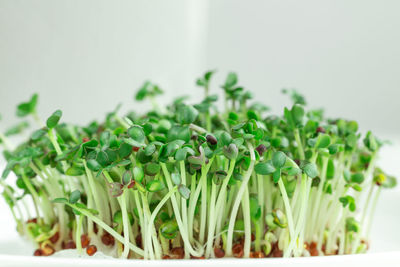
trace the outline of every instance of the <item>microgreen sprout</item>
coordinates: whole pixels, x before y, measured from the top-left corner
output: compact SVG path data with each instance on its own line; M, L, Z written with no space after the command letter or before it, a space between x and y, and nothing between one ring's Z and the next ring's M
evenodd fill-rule
M397 181L377 166L378 151L383 144L371 131L362 136L355 121L325 118L322 110L307 110L305 97L293 90L283 90L293 100L293 105L285 108L282 114L271 115L267 106L258 102L251 103L253 96L239 84L238 76L232 72L228 74L222 86L225 110L218 110L218 95L210 95L212 78L217 74L210 70L196 80L196 85L205 89L204 99L190 105L185 97L176 99L167 107L160 106L155 99L163 90L147 80L134 97L138 101L151 100L153 110L139 115L131 112L123 116L118 115L120 106L108 113L104 121L91 123L82 127L62 122L62 111L56 110L43 123L37 113L38 96L34 94L29 101L18 104L17 117L33 116L39 127L33 129L28 140L14 147L8 138L29 129L29 124L24 120L0 134L0 142L7 162L0 181L2 195L10 209L19 233L29 238L37 247L34 255L49 255L61 249L77 248L78 252L93 255L98 249L121 258L166 259L172 258L269 257L284 257L360 253L365 252L376 207L382 189L395 187ZM11 172L17 177L15 184L6 179ZM32 203L33 210L28 209L27 201Z

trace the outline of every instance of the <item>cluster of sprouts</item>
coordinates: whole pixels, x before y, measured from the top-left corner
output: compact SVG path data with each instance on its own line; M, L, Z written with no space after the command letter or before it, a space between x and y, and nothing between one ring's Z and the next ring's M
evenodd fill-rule
M146 81L134 98L139 101L150 100L153 106L151 111L139 115L131 111L122 117L117 109L107 114L103 122L95 121L84 127L60 122L63 113L57 109L44 123L36 113L37 95L17 106L17 116L32 118L38 126L27 141L14 148L8 137L20 133L28 127L28 123L24 121L0 134L0 139L6 164L0 180L3 196L10 208L20 234L25 236L36 245L35 255L49 255L62 249L76 248L78 252L93 255L97 250L119 258L142 259L191 259L230 257L258 258L361 253L367 250L372 220L381 189L394 187L397 181L383 172L377 165L378 150L383 144L370 132L360 135L356 121L325 118L322 110L305 110L305 98L293 90L284 90L294 102L279 115L270 115L268 107L260 103L250 103L253 95L239 86L236 74L230 72L222 86L224 109L218 108L218 95L209 95L211 78L215 72L209 71L196 84L204 89L205 97L200 103L188 105L185 98L179 98L167 107L160 107L155 98L163 92L157 85Z

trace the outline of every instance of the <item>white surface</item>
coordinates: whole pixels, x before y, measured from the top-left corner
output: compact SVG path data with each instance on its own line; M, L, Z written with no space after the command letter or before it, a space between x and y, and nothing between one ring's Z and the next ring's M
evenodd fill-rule
M230 266L243 266L247 265L256 266L322 266L360 266L400 266L400 233L399 229L400 221L400 211L397 204L400 203L400 186L392 190L384 190L378 203L377 210L372 229L371 240L371 248L367 255L355 255L320 257L285 259L272 259L250 260L246 259L202 260L193 260L189 262L190 266L212 266L217 265L221 267ZM187 261L165 261L161 262L139 261L110 260L100 259L86 259L54 257L32 257L33 249L25 242L20 238L15 230L15 225L8 208L1 198L0 205L0 266L52 266L57 265L58 267L67 266L97 266L95 267L117 266L188 266ZM390 174L400 177L400 138L385 136L394 143L381 149L379 165ZM65 253L70 256L70 252Z
M15 105L36 91L41 95L40 115L45 117L58 108L64 111L63 120L74 122L87 122L94 118L101 118L106 110L111 110L120 102L126 103L125 109L133 106L132 94L147 78L159 83L168 94L160 100L166 102L176 95L189 94L195 102L202 96L202 91L194 85L195 78L209 68L217 68L219 72L212 84L212 93L222 91L218 88L229 70L238 71L240 84L253 91L256 97L272 107L274 112L282 113L282 106L290 102L279 93L282 87L295 87L304 93L312 106L326 108L329 115L345 117L358 120L363 128L383 132L400 133L400 122L395 116L400 113L398 102L400 95L400 15L400 1L330 0L245 0L177 0L115 1L93 0L82 1L72 0L40 0L36 1L0 0L0 112L3 116L2 129L14 122Z

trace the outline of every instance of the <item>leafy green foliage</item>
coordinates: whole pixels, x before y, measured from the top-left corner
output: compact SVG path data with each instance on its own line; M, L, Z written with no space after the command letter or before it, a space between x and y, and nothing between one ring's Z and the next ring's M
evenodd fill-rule
M54 128L58 123L62 115L62 111L61 110L57 110L47 119L46 124L49 129L50 129Z
M178 191L183 198L185 199L189 199L190 195L190 189L184 185L180 184L178 187Z
M163 183L161 181L157 180L153 180L149 181L146 185L146 189L150 192L157 192L163 190L165 187Z
M135 98L137 101L141 101L149 97L154 97L158 95L161 95L163 92L158 86L148 81L146 81L138 91L135 97Z
M273 162L262 162L255 165L255 171L257 174L266 175L273 173L276 170L272 163Z
M319 174L316 164L312 163L306 163L308 164L304 165L303 169L304 173L306 173L310 178L314 178L319 175Z
M36 94L34 94L28 102L24 102L18 105L17 107L17 111L16 115L19 117L24 117L33 113L36 111L36 107L38 99L38 95Z
M69 199L69 203L74 204L78 202L80 200L81 196L81 192L78 190L73 191L70 195Z
M133 111L121 114L121 104L106 114L104 120L91 122L84 126L60 122L62 113L59 109L46 119L44 128L36 110L38 95L17 106L17 116L22 117L31 115L41 128L33 129L29 139L14 148L7 137L19 134L29 128L26 122L18 123L0 135L0 144L6 148L3 154L7 163L2 174L3 180L12 174L16 177L2 182L2 196L13 211L19 232L28 234L42 250L45 244L55 244L50 239L56 231L63 231L61 245L71 240L67 233L77 234L79 226L90 234L99 235L100 231L90 233L90 220L105 230L100 239L104 242L111 234L120 254L129 242L132 257L159 258L163 255L173 256L190 247L193 251L183 251L183 255L209 257L218 251L220 244L227 255L235 255L229 248L234 246L246 256L264 251L269 258L281 250L287 256L304 254L305 242L312 246L314 240L321 240L325 253L335 253L335 249L347 251L364 251L365 244L357 244L367 228L369 217L361 222L347 216L358 209L364 214L367 207L358 203L366 192L371 192L370 198L374 207L382 189L395 187L397 180L379 168L376 159L383 142L371 132L361 135L357 121L325 118L324 110L306 108L305 98L295 90L284 90L294 103L278 116L266 112L270 109L263 103L253 101L260 97L253 94L240 85L237 73L229 72L222 86L224 111L222 111L216 94L210 94L212 80L216 71L208 71L195 82L205 90L204 99L194 99L194 103L188 104L188 96L177 97L167 106L158 105L156 97L163 93L159 86L148 81L144 83L135 96L138 101L149 100L153 107L150 111L137 113ZM19 215L20 200L34 201L38 217L28 222ZM334 221L325 221L324 214L334 214ZM115 232L109 231L98 220L112 227ZM125 233L126 224L133 230ZM150 229L150 236L142 231ZM59 196L49 202L47 198ZM340 241L345 237L344 247Z

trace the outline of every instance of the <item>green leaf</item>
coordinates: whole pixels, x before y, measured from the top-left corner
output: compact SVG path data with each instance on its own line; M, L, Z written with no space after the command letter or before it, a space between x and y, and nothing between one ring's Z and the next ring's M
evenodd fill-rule
M141 101L145 99L149 94L150 89L152 86L150 82L148 81L146 81L138 91L135 97L135 98L137 101Z
M349 232L358 232L360 227L358 222L352 217L350 217L346 219L346 230Z
M186 159L187 154L192 155L196 154L195 153L193 149L189 147L184 147L182 148L181 148L176 151L175 158L177 161L181 161Z
M286 228L287 226L287 218L285 214L279 209L275 209L272 213L274 219L274 223L281 228Z
M109 146L111 137L111 133L108 131L103 131L100 135L99 141L100 141L101 146Z
M190 189L184 185L182 184L181 183L178 187L178 190L181 196L185 199L189 199L190 195Z
M172 127L171 127L168 132L167 135L167 141L170 142L176 140L182 140L186 143L190 141L191 133L190 135L190 130L188 126L182 126L176 125Z
M12 126L12 127L7 129L4 133L5 136L10 136L18 134L22 132L29 127L29 123L25 121L21 122L16 125Z
M177 111L177 121L181 124L189 124L195 121L198 115L198 111L192 106L188 105L184 105L184 106L179 107Z
M281 177L281 171L280 169L276 169L276 170L273 174L273 179L274 183L278 183L278 182Z
M158 172L159 174L160 169L160 165L156 163L149 163L145 165L144 170L145 174L151 176L155 176Z
M306 103L306 101L303 95L297 92L296 90L292 89L283 89L282 92L283 94L287 94L295 104L300 104L305 105Z
M144 150L144 154L147 156L151 156L156 150L156 146L154 144L150 144L146 146Z
M125 158L131 155L133 147L131 147L133 146L127 143L123 142L122 142L119 149L118 153L121 158Z
M364 180L364 175L361 173L356 173L351 175L351 180L350 178L351 182L353 182L359 184L361 184Z
M295 123L294 123L291 111L287 108L285 106L284 111L284 116L288 125L291 129L294 129L295 127Z
M377 150L379 146L377 141L376 139L371 132L372 131L368 131L366 135L366 136L363 141L365 146L372 152L376 151Z
M122 183L123 185L127 185L130 184L131 180L132 182L132 173L128 170L124 172L122 178Z
M95 159L91 159L87 161L87 167L91 170L95 172L100 170L102 167Z
M109 161L109 158L107 153L103 151L99 151L97 155L96 160L100 165L104 167L108 165Z
M153 180L149 181L146 185L146 187L147 191L152 192L157 192L163 190L165 187L163 183L159 180Z
M40 129L36 130L36 131L32 133L31 138L34 141L41 139L43 136L47 134L47 130L45 129Z
M340 197L339 200L343 205L343 207L346 207L348 203L348 199L345 197Z
M280 151L276 151L278 152L274 152L272 158L272 163L275 168L281 168L285 165L286 161L286 154Z
M112 197L118 197L122 195L123 193L123 186L122 184L117 182L114 182L109 184L110 188L110 192Z
M135 180L136 181L140 183L141 183L144 177L144 172L142 168L137 166L133 168L133 176Z
M236 159L238 155L238 150L237 146L233 143L232 143L227 146L224 146L223 148L223 152L226 158L230 159L231 160Z
M251 197L250 200L250 214L253 221L258 221L261 217L261 207L258 203L258 202L257 198L253 197Z
M322 134L318 136L317 147L318 148L325 148L329 146L331 141L331 139L329 135L325 134Z
M384 182L382 183L382 187L387 188L394 188L397 184L397 179L395 177L391 176L387 176Z
M210 70L212 71L207 71L204 75L204 77L205 81L209 82L212 76L216 71L214 70Z
M115 212L113 216L113 222L119 225L122 225L123 221L122 214L121 210L119 210Z
M288 172L286 173L290 176L294 176L300 173L301 171L302 170L298 168L293 166L287 166L289 167L284 167L282 170L286 172Z
M58 123L62 115L62 111L61 110L57 110L47 119L46 124L49 129L50 129L54 128Z
M222 170L219 170L215 172L213 178L214 183L217 185L221 184L222 181L227 177L227 173L226 172Z
M17 116L20 117L24 117L32 113L36 110L37 101L38 99L38 95L36 94L34 94L28 102L26 102L22 103L17 106Z
M349 134L346 138L346 143L349 147L353 148L357 146L358 137L353 133Z
M311 178L314 178L319 175L318 170L316 164L312 163L307 163L303 168L303 170L307 175L308 176Z
M170 240L170 239L174 239L177 235L179 228L175 220L171 220L166 222L161 225L159 230L163 237Z
M132 139L133 140L139 144L144 144L145 138L145 134L142 127L135 125L133 126L131 126L127 131L128 134Z
M330 154L332 155L336 154L339 150L340 149L340 145L336 144L333 144L329 146L328 149Z
M349 195L348 195L344 197L340 197L339 200L342 203L343 207L349 206L349 210L353 212L357 209L356 208L355 201L353 197Z
M273 166L271 161L266 161L268 162L261 162L255 165L254 169L257 174L263 175L267 175L272 173L275 172L276 168Z
M171 179L174 184L176 185L180 185L181 183L181 177L179 173L172 173L171 175Z
M76 191L71 192L69 199L69 203L73 204L77 203L80 200L81 196L81 192L78 190L74 190Z
M227 77L223 86L223 88L228 89L233 89L231 88L237 84L237 79L238 81L236 73L232 72L230 72Z
M76 166L73 166L69 167L66 171L66 175L71 176L80 176L84 174L85 173L83 169Z
M300 105L299 104L295 104L292 108L291 112L294 125L298 128L298 127L302 126L305 112L304 113L304 108Z

